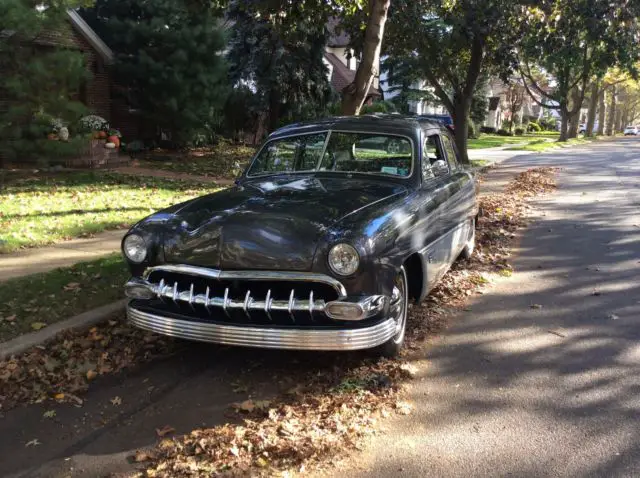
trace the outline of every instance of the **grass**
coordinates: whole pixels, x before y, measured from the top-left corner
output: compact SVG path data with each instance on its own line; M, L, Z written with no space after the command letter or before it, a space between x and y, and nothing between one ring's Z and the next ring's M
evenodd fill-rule
M215 186L199 183L153 178L94 172L66 172L52 175L15 173L8 175L6 187L0 191L0 254L24 248L41 246L79 237L89 237L96 233L111 229L126 228L140 219L162 208L216 190Z
M129 278L129 273L123 260L118 253L95 261L80 263L71 267L57 269L47 272L0 282L0 341L5 341L20 335L68 318L78 314L123 298L123 284Z
M540 152L544 151L576 145L587 144L595 138L574 138L569 140L566 142L562 143L555 141L551 141L540 139L523 146L515 146L506 149L510 150L520 150Z
M139 161L140 167L159 169L173 172L228 179L233 179L238 176L252 157L256 150L253 146L235 145L226 142L222 142L213 148L198 148L179 153L171 153L160 151L155 151Z
M470 160L470 165L475 168L478 168L486 166L490 164L490 162L486 160Z

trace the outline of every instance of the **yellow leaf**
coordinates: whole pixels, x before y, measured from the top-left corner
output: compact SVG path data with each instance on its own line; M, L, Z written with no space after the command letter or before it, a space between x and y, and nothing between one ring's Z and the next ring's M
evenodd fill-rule
M47 324L42 322L34 322L32 323L31 324L31 328L37 331L47 326Z
M54 396L54 398L57 400L63 400L65 398L65 394L63 393L59 393Z

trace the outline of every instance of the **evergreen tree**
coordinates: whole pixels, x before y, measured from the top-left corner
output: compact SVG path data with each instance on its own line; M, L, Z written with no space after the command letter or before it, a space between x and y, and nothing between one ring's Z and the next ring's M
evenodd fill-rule
M68 0L45 0L38 2L30 2L23 0L1 0L0 8L0 90L6 102L0 110L0 158L11 160L34 160L47 163L58 158L78 153L79 144L85 140L76 134L71 141L52 141L47 139L47 135L62 127L72 125L86 111L82 104L72 99L78 92L88 75L83 54L71 45L65 45L64 41L70 28L66 9L78 7L88 1ZM46 45L38 40L44 32L59 32L59 45Z
M117 84L128 91L130 103L151 123L171 133L173 142L180 144L187 142L196 130L215 126L219 120L219 113L226 99L228 79L223 53L225 46L219 9L214 3L185 0L150 0L143 2L135 0L98 0L94 8L85 10L81 13L116 53L114 69Z
M325 24L318 21L312 13L308 15L301 4L290 4L291 9L301 8L300 12L291 12L287 15L269 14L260 11L260 5L249 0L241 0L232 3L228 12L229 19L233 22L228 53L231 80L236 85L247 85L255 94L255 107L266 115L266 127L271 131L286 122L314 116L324 111L331 99L331 90L328 79L328 72L323 60L327 36ZM297 18L292 23L288 18Z

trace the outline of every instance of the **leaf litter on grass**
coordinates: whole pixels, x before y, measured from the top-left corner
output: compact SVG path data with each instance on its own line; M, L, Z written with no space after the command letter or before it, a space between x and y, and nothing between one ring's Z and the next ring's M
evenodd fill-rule
M292 375L295 385L289 391L269 400L249 399L229 407L236 419L223 425L199 429L172 438L162 437L155 450L143 453L138 451L131 461L143 467L138 476L160 477L268 475L289 470L301 471L315 466L348 450L359 449L362 438L376 431L378 422L392 413L406 414L411 412L411 405L401 400L402 384L416 375L418 371L408 368L407 352L398 360L366 358L337 354L328 366L313 366ZM54 397L60 401L66 401L85 390L89 383L86 373L94 369L99 375L113 373L171 351L173 344L170 339L140 331L113 321L88 332L60 337L45 348L37 348L19 357L0 363L0 378L5 384L2 400L4 410L20 402L34 402ZM491 281L490 276L512 268L509 261L516 231L526 226L527 199L554 190L554 168L537 168L518 175L502 193L481 197L476 236L476 251L469 261L457 261L424 303L411 307L406 339L408 351L420 348L426 339L445 328L452 313L464 309L470 295L480 293Z

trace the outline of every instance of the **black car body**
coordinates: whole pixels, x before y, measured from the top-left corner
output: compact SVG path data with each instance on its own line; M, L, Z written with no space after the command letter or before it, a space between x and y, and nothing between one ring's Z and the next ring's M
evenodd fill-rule
M454 142L448 129L438 122L398 116L365 116L327 119L288 126L272 133L233 188L191 200L151 215L134 226L123 239L123 249L134 277L126 285L129 321L139 327L175 337L226 344L285 349L350 350L378 347L384 354L395 355L403 343L408 299L422 300L460 254L471 254L475 238L476 192L473 176L457 162Z

